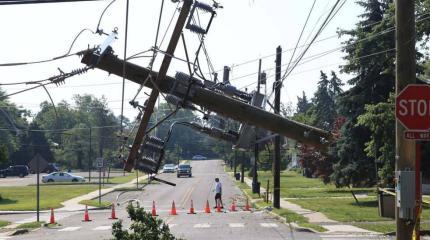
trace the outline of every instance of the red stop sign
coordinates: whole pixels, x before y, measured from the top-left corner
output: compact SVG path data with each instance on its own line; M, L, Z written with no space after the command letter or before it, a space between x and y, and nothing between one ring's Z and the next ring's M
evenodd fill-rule
M396 99L396 117L407 129L412 130L430 130L430 86L426 85L410 84L400 92Z

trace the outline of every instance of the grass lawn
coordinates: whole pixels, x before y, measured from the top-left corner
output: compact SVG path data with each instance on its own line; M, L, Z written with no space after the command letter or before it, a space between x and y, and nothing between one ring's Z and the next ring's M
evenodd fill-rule
M311 223L304 217L289 210L285 209L279 209L273 208L272 211L277 214L285 218L288 224L293 222L296 223L301 227L310 228L320 232L324 232L328 230L319 225ZM262 201L259 201L255 203L255 207L262 208L273 205L271 203L267 203Z
M328 198L306 199L288 200L291 202L298 204L304 208L320 212L324 214L329 218L335 220L343 222L362 222L369 221L371 222L393 220L389 218L383 218L378 215L378 203L376 197L369 197L367 198L359 199L359 204L358 206L354 199L332 199ZM430 219L430 207L424 207L422 214L422 219L426 220Z
M10 222L6 221L0 220L0 228L6 226L10 224Z
M134 172L130 173L126 173L126 175L124 176L112 177L107 180L107 183L120 184L129 182L135 179L136 177L136 173ZM139 177L146 175L144 174L146 173L140 172L139 173Z
M102 200L100 205L99 202L96 198L96 200L83 200L79 202L81 204L90 206L95 207L106 208L110 208L112 204L111 202L103 201Z
M40 206L42 210L53 208L57 208L62 206L60 203L64 201L90 192L99 188L95 185L64 185L66 186L56 185L52 186L46 185L42 185L40 188ZM0 202L0 210L13 210L17 211L22 210L36 210L36 187L28 186L24 186L20 187L0 187L0 192L3 198Z
M31 229L38 228L45 224L44 220L39 222L34 222L24 223L17 226L17 228L22 229Z
M300 198L323 197L350 197L352 198L351 189L347 188L337 188L332 184L324 184L320 179L312 178L305 178L300 174L296 172L292 171L285 171L281 173L281 197L288 198ZM270 171L268 172L259 172L258 175L262 187L266 188L268 179L270 182L269 184L271 189L273 189L273 176ZM355 188L353 190L354 194L362 194L375 195L375 188Z

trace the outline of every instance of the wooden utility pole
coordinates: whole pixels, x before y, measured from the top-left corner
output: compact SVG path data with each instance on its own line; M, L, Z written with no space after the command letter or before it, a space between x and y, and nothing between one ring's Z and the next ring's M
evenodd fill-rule
M254 145L254 160L253 173L252 188L252 192L260 194L260 185L258 181L258 156L259 152L258 139L258 129L259 128L255 127L256 137L256 141ZM257 86L257 92L260 93L261 72L261 64L262 62L260 58L259 63L258 71Z
M415 29L415 24L414 1L408 0L395 0L396 42L396 95L398 95L408 84L415 83L416 77ZM405 129L401 123L397 119L396 124L396 152L395 167L396 171L415 170L415 141L404 139L403 133ZM407 219L401 219L399 216L399 208L396 206L396 223L397 227L396 236L398 240L407 240L412 239L414 224Z
M163 59L158 75L156 76L155 83L150 82L158 86L164 81L178 42L187 19L193 0L184 0L182 8L175 27L173 31L172 36ZM144 113L139 127L135 138L128 157L123 170L131 171L135 164L139 149L146 132L149 122L151 116L156 102L159 95L158 87L154 87L146 103Z
M280 166L281 154L280 147L281 149L280 139L280 135L275 136L274 153L274 160L273 165L274 165L273 169L274 169L273 175L274 179L273 200L273 207L280 209ZM275 99L274 106L275 114L280 115L280 96L282 84L281 79L281 71L282 49L280 45L276 50L276 67L274 88L275 94Z

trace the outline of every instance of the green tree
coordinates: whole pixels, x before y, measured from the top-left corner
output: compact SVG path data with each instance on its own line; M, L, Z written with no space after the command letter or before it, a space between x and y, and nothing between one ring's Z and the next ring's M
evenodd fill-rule
M8 165L9 159L8 154L8 150L6 144L1 144L0 147L0 168L3 168Z
M394 100L394 95L392 94L388 101L366 106L365 107L366 112L358 117L357 125L367 127L371 132L370 140L365 145L365 153L375 161L375 167L378 167L379 184L385 187L393 187L395 152L395 131L393 131L395 128L394 107L395 109Z
M145 212L144 209L139 207L135 208L131 204L126 208L132 222L130 228L131 232L128 231L128 229L123 229L122 221L115 222L112 226L112 234L116 240L136 240L140 239L151 240L173 240L177 239L172 233L171 235L168 225L164 223L162 219L152 217L150 213Z

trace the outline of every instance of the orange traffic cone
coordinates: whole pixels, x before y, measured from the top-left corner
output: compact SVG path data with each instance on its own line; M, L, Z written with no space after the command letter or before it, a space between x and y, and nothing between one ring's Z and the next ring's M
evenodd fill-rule
M216 210L217 212L221 212L221 206L219 205L221 205L219 200L217 200Z
M191 200L191 205L190 210L188 214L196 214L194 210L193 204L193 200Z
M84 219L83 222L88 222L93 220L90 220L88 212L88 208L86 204L85 207Z
M251 211L250 208L249 201L250 200L246 199L245 211Z
M55 221L54 212L53 208L51 208L50 223L51 224L55 224Z
M173 200L172 205L172 206L171 210L170 215L178 215L176 211L175 203Z
M158 216L156 212L155 201L153 201L152 212L152 216Z
M205 209L206 214L207 213L211 213L210 206L209 205L209 201L207 200L206 206Z
M115 210L115 206L113 203L111 206L111 217L108 219L118 219L116 216Z
M232 212L237 211L236 209L235 200L233 199L230 211L234 211Z

